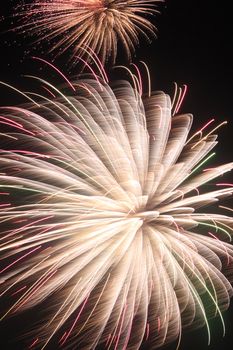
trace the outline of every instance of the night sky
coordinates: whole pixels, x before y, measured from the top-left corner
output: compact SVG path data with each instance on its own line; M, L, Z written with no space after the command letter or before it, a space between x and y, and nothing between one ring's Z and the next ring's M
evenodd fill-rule
M168 0L160 7L161 13L153 21L158 29L158 38L150 44L141 41L141 45L136 50L134 62L145 61L150 69L153 90L163 90L171 94L174 81L180 85L187 84L188 91L180 112L191 112L194 116L194 129L199 127L213 117L220 122L228 119L229 124L219 130L219 144L216 148L217 156L217 162L222 163L232 160L233 104L233 62L232 43L233 34L231 12L231 2L216 2L209 0L204 1L180 0ZM48 60L49 56L37 49L31 50L31 40L22 35L5 31L14 27L14 19L7 18L1 22L0 47L0 80L25 90L25 80L22 75L31 73L45 77L47 73L46 68L41 69L41 64L35 62L29 57L35 54ZM221 324L219 319L210 321L212 336L211 346L207 347L207 333L205 329L184 334L180 350L208 349L212 350L231 349L233 342L233 306L223 315L226 322L226 337L222 340L221 333ZM29 318L19 318L15 321L9 322L3 325L4 332L1 336L0 343L0 349L7 350L24 350L24 346L20 343L9 345L8 340L13 339L21 322L28 322ZM24 101L7 88L0 87L0 105L14 105ZM17 1L1 0L0 17L8 17ZM79 67L72 68L71 74L65 57L58 59L57 65L65 73L74 76L79 73ZM118 57L117 64L128 65L124 55L120 50ZM115 78L117 74L108 69L109 75ZM166 350L175 350L174 344ZM56 79L55 75L51 74L51 80ZM230 181L230 175L225 177Z

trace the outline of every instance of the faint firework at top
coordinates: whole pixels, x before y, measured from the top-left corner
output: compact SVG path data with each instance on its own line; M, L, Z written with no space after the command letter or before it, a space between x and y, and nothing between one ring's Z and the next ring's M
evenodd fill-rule
M74 64L87 57L85 47L88 47L99 56L102 63L108 62L115 64L119 44L123 48L128 60L130 61L135 50L135 46L139 45L139 38L149 41L156 36L156 27L148 19L159 12L157 6L161 0L91 0L87 1L81 0L32 0L28 2L23 1L17 9L16 16L20 18L20 24L15 29L33 37L35 46L46 43L49 44L48 52L56 57L68 52L70 57L70 61Z

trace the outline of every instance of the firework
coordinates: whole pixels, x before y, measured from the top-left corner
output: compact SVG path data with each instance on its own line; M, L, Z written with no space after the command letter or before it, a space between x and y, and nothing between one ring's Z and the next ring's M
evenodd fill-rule
M233 248L230 243L233 220L229 216L206 210L206 206L232 194L232 185L223 183L214 184L213 179L232 169L233 163L210 168L207 164L214 155L211 150L217 144L213 119L189 137L192 120L191 114L177 114L184 95L181 89L171 103L169 96L160 92L143 96L126 81L118 81L113 88L99 78L96 80L89 78L72 85L74 92L69 97L44 80L40 81L51 97L45 96L24 107L3 108L0 119L3 131L5 150L1 150L0 161L1 168L0 181L1 202L0 207L1 242L0 249L4 264L1 271L1 285L2 295L13 301L3 317L40 306L40 311L36 316L38 322L35 336L30 347L49 348L55 337L61 346L68 349L93 349L100 345L110 349L138 349L143 342L153 349L180 338L182 328L206 326L209 341L210 337L209 317L218 316L224 326L221 312L228 307L232 289L228 280L221 271L229 272L232 266ZM26 95L32 100L36 99L36 94ZM133 78L140 88L140 79Z
M60 54L68 50L72 52L73 62L79 61L81 57L86 55L86 51L85 47L89 47L100 57L103 64L110 56L113 64L116 60L118 40L124 48L129 59L134 51L134 47L138 42L138 36L148 39L155 36L155 28L145 16L152 15L157 12L156 5L159 0L88 0L46 0L44 1L33 1L17 10L17 16L19 15L23 20L20 30L38 37L38 42L48 41L51 47L50 51Z

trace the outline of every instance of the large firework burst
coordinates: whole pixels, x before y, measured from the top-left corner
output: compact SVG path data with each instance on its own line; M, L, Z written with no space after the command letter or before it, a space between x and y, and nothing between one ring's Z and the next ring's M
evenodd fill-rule
M232 291L231 285L221 271L223 267L227 273L232 266L233 248L229 243L233 218L201 209L231 194L232 188L223 183L215 187L213 179L232 169L233 163L212 168L202 169L214 153L209 153L216 143L215 128L207 132L212 120L189 138L192 116L187 114L175 115L181 101L172 102L166 94L159 92L143 98L127 81L120 81L112 88L99 80L86 79L73 86L80 91L69 98L44 81L49 91L59 97L50 100L46 97L38 103L29 105L24 108L3 108L0 121L9 130L1 133L6 145L0 156L1 173L0 178L1 199L0 208L1 240L0 252L5 262L1 272L2 296L12 295L12 305L3 317L40 305L43 311L37 326L37 334L32 345L41 349L49 347L54 336L58 336L60 344L68 349L92 349L103 343L107 349L138 349L144 341L152 349L179 338L183 327L197 327L205 324L210 338L208 318L219 315L222 321L221 311L227 308Z
M103 62L111 56L113 62L115 61L117 52L118 40L121 42L129 58L134 51L134 47L138 42L138 34L148 39L155 34L155 28L144 15L150 15L157 12L155 6L159 0L76 0L57 0L33 1L17 10L18 14L23 17L24 24L19 29L29 33L35 34L40 42L45 40L51 42L51 50L59 54L70 48L74 62L85 54L85 47L89 47L96 52Z

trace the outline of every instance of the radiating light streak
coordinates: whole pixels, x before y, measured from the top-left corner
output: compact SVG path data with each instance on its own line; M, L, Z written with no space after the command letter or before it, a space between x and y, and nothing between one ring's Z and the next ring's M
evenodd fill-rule
M40 265L47 259L50 257L49 254L48 256L40 261L34 266L25 273L21 275L18 279L3 291L0 295L0 297L4 295L6 293L16 285L22 281L22 280L27 278L27 275L30 275L31 272ZM8 311L1 319L0 317L1 322L5 316L11 311L9 309Z
M56 96L53 92L52 94L52 91L45 86L42 86L43 89L48 92L48 93L52 98L56 98ZM44 96L35 93L29 92L26 93L29 94L37 96L43 96L41 98L46 98Z
M216 186L222 186L233 187L233 183L217 183Z
M219 226L216 225L218 224L213 225L213 224L201 222L199 220L199 223L197 224L213 228L215 228L216 232L219 230L226 234L229 239L230 243L232 241L232 237L231 236L227 230Z
M182 93L178 100L178 103L176 108L174 112L174 114L177 114L179 111L183 102L185 96L187 92L187 85L184 85L183 88L183 90L181 90Z
M6 267L1 270L0 269L0 274L1 274L6 271L10 268L16 264L20 261L22 260L36 251L42 247L40 246L37 247L31 250L22 256L15 260L11 263L6 266Z
M194 148L203 141L205 140L218 129L222 126L227 124L227 121L225 121L221 123L213 129L205 136L200 140L192 146L192 150Z
M5 204L0 204L0 208L3 208L11 206L11 203L3 203Z
M126 70L130 77L131 77L135 91L138 91L138 85L136 81L135 76L129 68L125 66L121 65L116 65L118 66L114 66L114 69L120 68Z
M23 299L20 303L17 303L17 305L14 310L14 312L17 312L24 304L28 302L33 295L37 293L40 288L44 285L56 274L58 270L54 270L56 271L53 271L40 281L41 282L37 284L39 285L34 286L36 287L29 292L31 293L28 293L27 297Z
M176 99L177 94L178 86L176 82L174 82L174 90L173 97L171 101L171 105L172 115L176 114L174 113L175 107L174 107Z
M62 73L57 67L46 60L39 57L33 56L32 55L32 59L39 61L44 63L50 67L51 67L65 80L74 92L76 91L75 87L73 85L70 81L65 75L65 74Z
M31 349L38 343L39 339L38 337L37 340L36 338L28 348L29 349Z
M93 97L100 108L102 111L103 109L103 105L102 107L101 103L95 95L90 89L91 88L87 88L89 87L83 84L82 85L80 84L76 86L82 87L81 88L86 90L86 92L87 90L89 94Z
M125 305L122 312L121 320L118 333L117 338L115 344L114 350L117 350L121 334L124 320L126 311L127 309L127 304L125 304Z
M24 286L22 287L10 295L13 296L14 296L18 294L22 291L26 289L27 287L28 286Z
M80 47L81 50L86 52L90 57L92 61L96 64L97 69L99 70L100 74L101 75L104 82L107 83L109 82L109 80L103 64L92 48L88 47L88 45L85 49L85 45L82 47Z
M142 97L143 90L143 87L141 73L139 69L136 64L132 63L131 64L135 69L137 73L138 87L139 93Z
M180 101L181 100L182 92L182 88L180 87L175 83L175 88L174 99L172 103L173 106L172 115L175 115Z
M74 287L71 291L61 306L53 317L49 322L47 326L48 326L53 322L63 309L66 306L67 302L72 295L74 291L77 287L80 282L80 280L78 280L77 285L76 283ZM67 318L65 317L67 316L69 311L72 307L78 297L78 294L68 309L66 313L51 335L50 336L46 341L41 350L45 349L48 344L57 331L63 323L63 318ZM59 343L63 342L65 337L66 337L68 331L66 331L61 338L60 337Z
M59 104L48 98L43 95L37 94L38 93L27 92L27 94L32 95L38 97L43 100L43 99L45 100L54 106L67 116L69 116L69 114L65 111L66 110L59 105ZM48 89L46 90L50 91L50 93L52 92ZM44 85L43 88L46 88ZM54 94L54 98L56 97Z
M195 137L200 134L201 135L204 130L212 123L216 120L213 118L207 122L204 126L191 136L186 143L186 144L190 143L191 140Z
M225 323L222 314L216 301L210 292L208 288L207 288L205 283L199 277L196 273L190 266L187 262L186 260L185 262L186 266L188 266L192 272L194 274L201 284L205 289L210 298L215 306L218 312L219 316L221 320L223 331L223 336L225 336L226 329L225 327ZM208 331L208 336L209 334L208 341L208 346L210 343L210 331L209 326L207 327ZM182 261L182 258L183 257L179 256L181 259Z
M4 124L15 128L16 129L22 130L23 131L31 135L34 135L34 133L26 129L22 126L21 125L19 126L15 124L8 122L0 121L1 124Z
M190 281L188 280L186 276L184 276L188 284L190 289L194 296L201 310L205 323L207 331L208 341L208 345L210 345L211 337L210 327L203 304L199 295L195 289L192 285ZM176 252L176 253L179 257L185 266L186 264L189 268L189 266L185 260ZM202 282L199 277L195 274L200 283ZM180 269L181 269L178 264L177 262L177 268ZM194 273L193 269L191 267L190 270ZM207 286L203 285L205 289L207 288L205 287Z
M146 339L145 340L147 341L149 337L150 330L150 326L148 322L146 328Z
M7 125L12 125L10 126L16 127L23 128L23 125L19 123L14 121L14 120L1 116L0 115L0 119L5 120L3 121L7 121Z
M80 334L85 327L89 320L93 314L103 294L105 290L109 280L110 276L110 274L109 274L105 282L102 290L92 310L89 314L87 319L77 334L77 336Z
M199 169L214 156L217 154L214 152L212 153L206 158L196 167L194 168L190 174L191 175Z
M68 338L72 332L81 315L82 312L88 300L89 296L89 294L84 301L82 306L80 310L71 327L64 338L61 344L62 345L64 345Z
M100 81L98 76L95 72L93 68L92 68L90 64L81 57L80 56L76 56L76 57L79 61L83 62L86 67L88 68L95 79L98 83L101 90L103 89Z
M227 265L231 264L230 263L230 256L228 252L228 251L225 246L219 238L211 232L208 232L209 235L215 239L218 240L226 254L227 260Z
M151 97L151 80L150 73L149 69L147 65L144 61L141 60L140 63L142 63L146 70L148 83L148 97Z
M219 208L225 209L233 212L233 209L232 208L220 205L219 204Z
M0 136L6 137L14 140L17 140L17 138L11 135L6 134L2 133L0 133Z
M16 91L17 93L21 95L34 104L38 107L40 107L40 105L38 103L28 96L23 92L16 88L12 86L11 85L4 82L0 81L0 84L9 88L12 90Z

